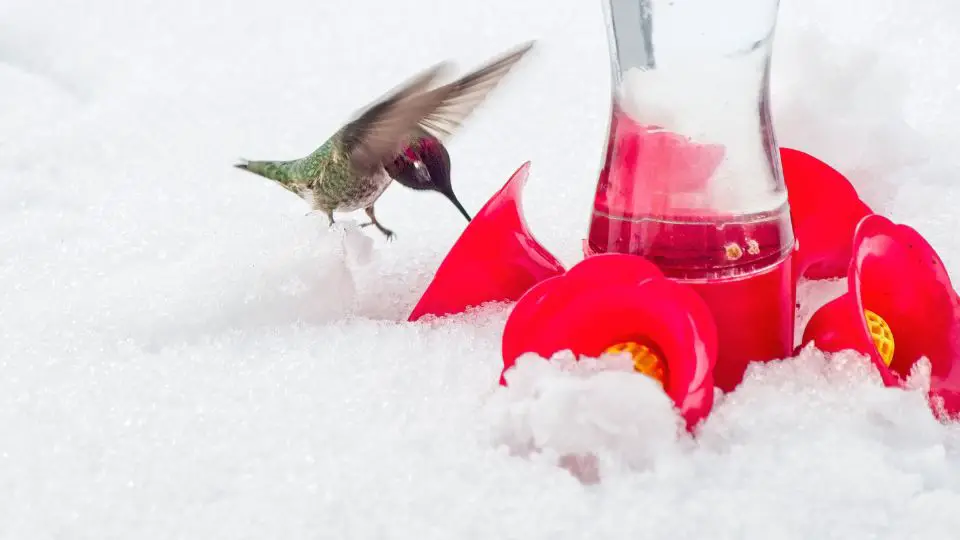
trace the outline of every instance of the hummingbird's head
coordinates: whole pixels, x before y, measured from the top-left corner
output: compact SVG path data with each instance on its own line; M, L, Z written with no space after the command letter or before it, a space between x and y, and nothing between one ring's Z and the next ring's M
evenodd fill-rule
M429 190L442 192L451 190L450 167L450 159L447 150L440 141L431 137L419 139L404 151L394 163L394 180L410 189L419 190Z
M449 155L444 145L434 137L423 137L411 146L393 163L390 171L395 181L408 188L419 191L436 191L452 202L469 222L471 218L458 200L452 188L451 179L451 165Z

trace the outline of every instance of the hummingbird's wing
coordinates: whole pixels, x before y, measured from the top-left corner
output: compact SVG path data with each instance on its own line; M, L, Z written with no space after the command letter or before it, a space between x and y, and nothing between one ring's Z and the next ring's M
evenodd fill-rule
M428 85L449 65L444 62L422 72L370 107L357 118L344 126L341 131L342 140L355 171L361 174L372 174L383 164L392 162L406 147L418 128L440 139L452 134L510 70L534 45L535 41L529 41L455 81L425 92Z
M534 46L535 41L531 40L512 49L491 60L481 67L442 87L450 90L438 107L425 116L420 122L420 127L435 137L442 140L450 136L461 126L463 122L512 69Z
M382 163L392 159L401 151L404 145L421 120L437 108L453 90L442 87L428 91L424 91L428 86L449 64L443 62L423 71L403 84L373 105L341 129L342 142L354 168L359 174L371 173L378 169Z

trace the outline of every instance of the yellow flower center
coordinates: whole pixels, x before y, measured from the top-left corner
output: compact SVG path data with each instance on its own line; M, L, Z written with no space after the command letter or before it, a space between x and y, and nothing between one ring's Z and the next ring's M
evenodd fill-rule
M893 360L895 346L894 339L891 329L884 319L875 313L869 310L865 310L865 315L868 329L874 344L885 364L888 368Z
M637 342L630 341L614 345L606 349L605 353L615 354L617 353L626 352L630 354L632 358L634 366L634 370L652 378L658 382L662 387L665 386L666 366L658 354L650 347Z

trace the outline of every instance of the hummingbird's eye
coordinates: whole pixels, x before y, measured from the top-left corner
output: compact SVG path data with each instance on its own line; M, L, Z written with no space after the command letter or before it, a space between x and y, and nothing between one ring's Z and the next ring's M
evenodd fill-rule
M431 181L430 173L423 161L417 160L413 162L414 171L414 175L418 183L422 185L429 185Z

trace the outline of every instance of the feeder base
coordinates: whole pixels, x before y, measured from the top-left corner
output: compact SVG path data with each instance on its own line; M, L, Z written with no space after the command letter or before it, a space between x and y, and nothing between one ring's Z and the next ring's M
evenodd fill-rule
M750 362L765 362L789 357L793 354L796 305L796 297L793 281L791 256L768 270L746 276L722 281L698 282L681 282L691 287L704 299L714 316L718 332L718 356L714 374L716 386L725 392L730 392L739 385Z

